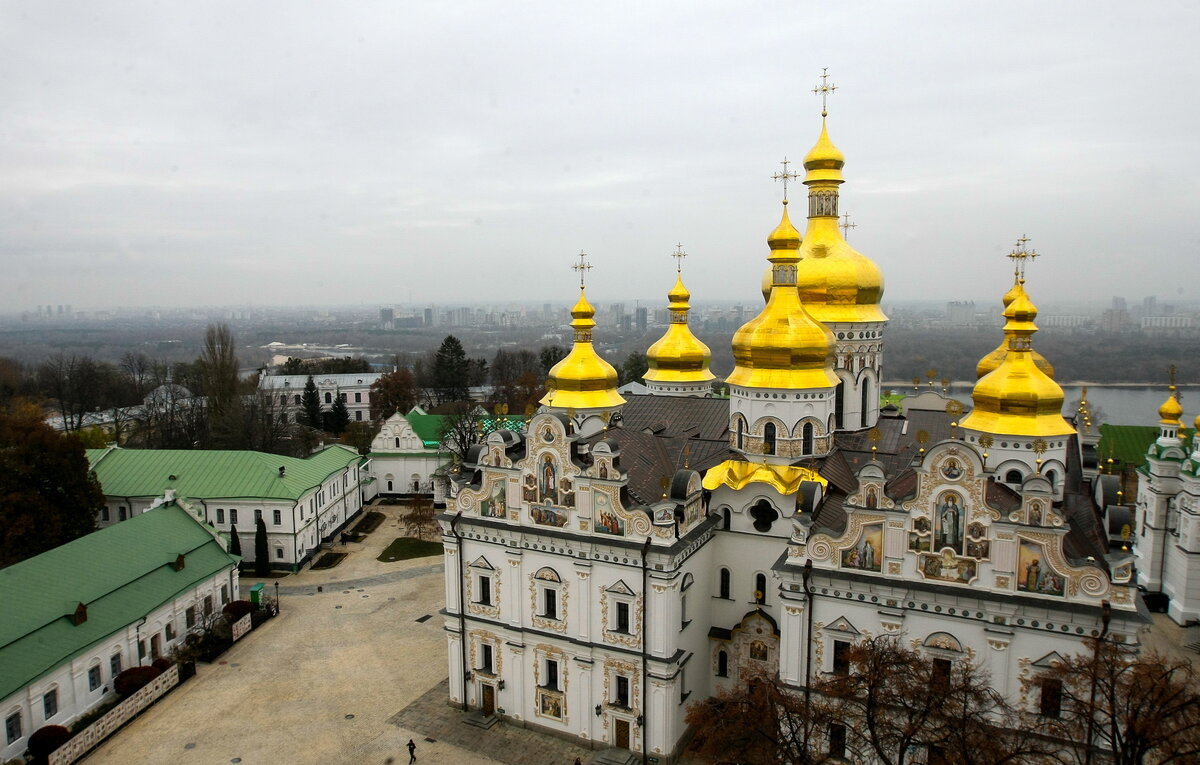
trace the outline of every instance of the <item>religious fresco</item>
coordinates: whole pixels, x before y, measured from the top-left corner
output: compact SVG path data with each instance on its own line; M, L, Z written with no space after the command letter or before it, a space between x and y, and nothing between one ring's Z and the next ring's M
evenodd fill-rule
M608 496L602 493L596 493L594 501L595 511L594 530L599 533L621 536L625 536L625 522L615 512Z
M538 696L539 714L543 716L558 719L562 719L563 696L559 693L548 691L544 689L538 689Z
M527 473L524 477L522 487L522 498L525 503L533 503L537 501L538 484L536 476L531 473Z
M882 524L871 524L863 527L862 533L858 543L851 547L842 551L842 567L878 572L882 570Z
M480 515L484 517L492 517L503 518L506 516L507 508L505 493L504 482L501 481L495 484L491 495L481 500L480 505Z
M909 532L909 550L917 552L932 552L932 537L928 534L919 534L915 532Z
M944 477L949 480L956 480L963 475L963 470L958 461L954 459L949 459L941 466L941 472Z
M1019 546L1018 556L1017 589L1023 592L1061 596L1064 594L1064 578L1049 566L1041 544L1022 539Z
M557 501L557 469L553 455L545 454L539 462L538 483L538 501Z
M559 481L559 504L565 507L572 508L575 506L575 494L572 480L564 477Z
M552 526L561 528L565 526L569 519L569 514L567 510L554 507L550 499L546 499L543 504L532 504L529 508L530 515L533 522L542 525Z
M865 507L871 509L877 508L878 502L878 496L875 487L871 487L867 489L865 500Z
M937 500L935 516L934 543L935 549L951 548L957 554L963 554L964 522L966 517L965 508L961 495L954 491L946 491L941 494Z
M920 558L920 568L926 579L930 579L955 583L965 584L975 579L978 572L978 561L967 558L959 558L949 549L943 548L940 554L921 553Z
M749 649L749 658L756 661L769 661L769 655L768 648L765 642L756 640L751 643Z

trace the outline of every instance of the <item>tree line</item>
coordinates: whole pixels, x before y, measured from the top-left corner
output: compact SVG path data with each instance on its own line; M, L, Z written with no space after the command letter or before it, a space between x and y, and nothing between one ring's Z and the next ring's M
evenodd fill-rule
M692 747L700 756L747 765L858 763L950 765L1072 765L1200 762L1200 687L1191 663L1154 654L1138 655L1132 647L1101 638L1087 638L1084 652L1061 659L1035 677L1020 677L1022 705L1011 703L990 686L990 678L970 657L940 658L906 646L895 636L884 635L837 647L834 672L812 679L807 691L786 685L773 675L756 675L689 708L686 721L697 731Z

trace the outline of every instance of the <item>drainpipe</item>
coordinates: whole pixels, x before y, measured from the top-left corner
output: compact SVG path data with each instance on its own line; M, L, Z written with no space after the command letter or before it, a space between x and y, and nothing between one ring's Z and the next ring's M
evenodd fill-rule
M811 720L810 707L810 680L812 653L813 601L813 593L811 588L812 562L808 558L802 571L802 581L806 599L806 619L807 623L806 632L804 683L804 703L806 720ZM808 752L808 737L809 727L806 722L804 733L804 750Z
M462 511L459 511L451 521L451 530L455 537L456 542L458 565L458 575L460 639L461 667L463 687L462 708L464 712L469 711L467 696L467 682L469 674L467 667L467 634L465 629L464 572L462 537L457 528L462 516Z
M1084 765L1090 765L1092 761L1093 741L1095 718L1095 702L1097 678L1097 665L1099 661L1101 648L1108 634L1111 617L1111 607L1109 601L1103 599L1101 603L1102 613L1101 611L1102 628L1095 644L1091 669L1091 682L1088 712L1088 721Z
M647 660L647 636L648 630L647 611L649 594L648 589L648 553L653 539L648 536L645 541L642 550L641 566L642 570L642 591L643 595L641 610L641 688L642 748L642 765L648 765L648 746L649 740L648 731L647 686L648 677Z

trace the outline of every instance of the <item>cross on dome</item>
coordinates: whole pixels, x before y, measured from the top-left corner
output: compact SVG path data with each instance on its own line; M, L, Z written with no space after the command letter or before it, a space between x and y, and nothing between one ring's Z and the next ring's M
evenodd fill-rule
M821 83L813 89L814 94L820 95L822 100L822 117L827 117L827 99L828 95L836 91L838 86L828 83L828 67L823 67L823 72L821 76Z
M582 249L577 256L572 257L579 257L579 263L571 266L571 268L579 273L581 290L585 285L585 278L586 272L592 268L591 264L586 261L587 255Z
M677 273L681 272L682 261L688 254L683 251L681 242L676 245L676 251L669 255L677 260Z
M1016 242L1014 250L1006 256L1015 262L1015 274L1019 280L1023 281L1027 262L1040 256L1035 250L1027 249L1027 245L1030 239L1023 234Z
M789 180L795 180L800 178L800 174L788 172L789 161L786 156L780 163L783 167L783 172L777 172L770 177L774 180L783 182L783 201L786 205L788 201L788 195L787 188Z
M857 227L857 224L849 222L850 214L847 212L842 215L843 222L840 225L843 231L843 238L848 239L848 230Z

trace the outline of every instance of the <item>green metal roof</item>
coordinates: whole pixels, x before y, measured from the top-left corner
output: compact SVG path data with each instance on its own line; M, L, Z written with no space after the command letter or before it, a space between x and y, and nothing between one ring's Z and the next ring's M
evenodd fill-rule
M0 570L0 601L3 605L3 617L0 621L0 698L4 698L93 645L142 618L173 598L237 564L237 557L229 555L211 533L184 510L171 503L80 538L42 554ZM87 606L87 620L75 627L71 618L80 602ZM179 554L185 555L184 568L176 572L173 564Z
M174 489L179 496L195 498L299 500L305 493L360 459L357 451L343 445L335 445L305 459L248 451L166 450L111 449L88 450L88 457L106 495L124 497L159 497L168 489ZM282 477L279 473L279 467L286 468Z
M431 448L437 447L441 440L441 428L443 424L444 416L433 414L423 414L412 412L404 416L425 446Z
M1110 456L1123 466L1136 467L1145 463L1148 449L1158 438L1160 431L1159 426L1146 426L1101 424L1100 428L1101 438L1098 444L1096 454L1102 466ZM1187 429L1180 429L1180 437L1186 441L1189 435Z

